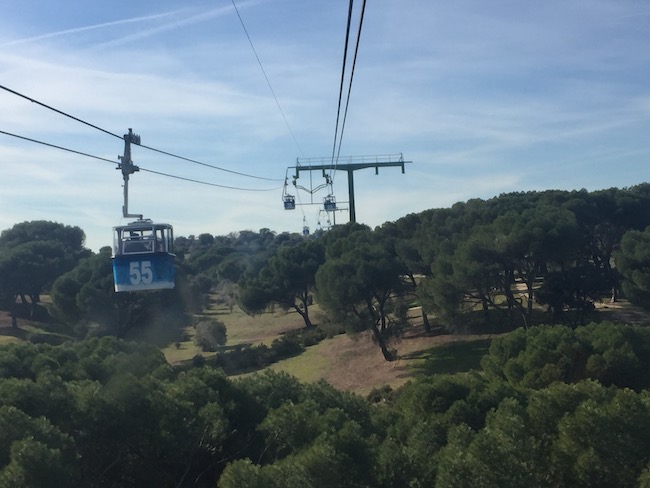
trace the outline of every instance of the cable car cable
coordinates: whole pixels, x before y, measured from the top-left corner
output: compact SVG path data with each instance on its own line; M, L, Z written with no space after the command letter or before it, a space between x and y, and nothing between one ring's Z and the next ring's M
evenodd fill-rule
M336 161L332 177L333 181L336 171L336 163L338 163L342 142L343 135L345 128L350 98L353 79L355 70L361 35L366 4L366 0L363 0L360 16L359 25L354 55L349 82L343 121L339 138L338 151L336 155Z
M260 59L250 36L234 0L231 0L236 13L251 47L263 74L268 86L285 123L298 149L300 154L304 154L287 119L269 79Z
M283 187L278 187L263 189L256 189L237 187L230 186L207 182L179 176L153 170L146 169L142 167L139 167L141 171L182 180L195 183L211 186L228 189L242 191L258 192L271 191L276 191Z
M140 166L138 166L141 171L147 172L173 178L195 183L227 189L242 191L250 191L254 192L269 191L275 191L282 187L277 187L265 189L257 189L229 186L184 177L147 169ZM1 130L0 133L6 135L45 146L84 156L98 160L110 163L113 165L118 164L116 161L87 153L49 143Z
M334 158L336 153L336 149L338 130L341 107L341 102L342 98L345 74L345 70L347 61L347 55L349 40L350 29L353 7L353 0L350 0L349 4L347 24L342 67L337 113L335 129L334 140L332 155L332 163L334 163Z
M112 136L117 138L123 141L123 136L121 136L62 111L9 88L0 84L0 88L4 90L62 115ZM208 167L233 174L246 177L270 181L282 181L279 179L262 177L227 169L181 156L138 143L138 146L172 157Z
M146 149L169 156L196 164L204 166L222 171L241 176L257 179L269 181L281 181L283 179L262 177L227 169L185 157L161 150L148 146L140 144L135 144L139 147Z
M108 162L114 165L118 163L113 160L93 155L83 152L48 143L27 137L4 131L0 129L0 133L20 139L35 143L54 148L73 153L81 155L99 160Z
M123 137L114 133L109 131L64 112L39 101L25 95L9 88L3 85L0 85L0 88L6 91L23 98L31 102L53 111L59 114L67 117L105 133L117 138L123 139Z

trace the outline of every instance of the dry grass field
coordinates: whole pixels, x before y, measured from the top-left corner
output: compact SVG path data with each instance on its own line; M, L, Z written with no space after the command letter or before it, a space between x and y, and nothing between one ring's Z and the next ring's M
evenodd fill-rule
M271 365L270 369L286 372L305 382L324 380L338 388L366 395L373 389L388 385L395 389L420 373L445 373L465 370L478 366L479 357L487 351L490 335L425 334L421 322L420 313L416 311L411 318L412 324L398 342L391 345L397 349L399 357L396 361L387 362L368 332L352 336L343 334L334 336L306 349L304 353ZM243 344L270 344L284 333L305 327L302 318L295 312L278 311L249 316L236 307L231 311L212 307L206 315L218 319L226 325L228 332L227 347ZM163 351L171 364L187 361L199 353L208 358L211 353L202 353L193 343L194 328L188 326L185 330L186 340L177 345L168 345ZM322 318L316 305L312 311L316 324Z
M393 346L398 350L398 360L387 363L367 332L355 336L337 335L309 348L302 354L271 365L270 369L286 372L305 382L324 380L337 388L365 395L374 389L386 386L396 388L420 374L451 373L479 367L480 359L486 352L495 334L456 334L446 333L439 328L435 334L424 334L420 312L414 308L409 315L411 325ZM231 310L211 306L206 315L220 320L226 325L228 332L227 346L242 344L269 344L284 333L304 327L302 319L296 312L276 311L249 317L237 307ZM614 304L608 303L599 304L597 308L600 319L636 324L648 324L647 312L632 306L626 300ZM193 328L188 326L185 331L187 338L178 348L171 344L163 350L170 363L185 361L202 352L193 344ZM311 312L316 325L323 319L316 305Z
M271 365L270 369L286 372L305 382L326 381L337 388L365 395L374 389L386 386L396 388L420 374L451 373L479 367L481 357L487 350L495 334L447 334L440 328L434 328L435 333L425 335L420 314L416 308L410 315L411 324L400 339L391 345L398 351L398 360L391 362L385 361L380 351L367 332L352 336L341 334L324 340L319 344L308 347L304 353ZM254 316L247 315L236 306L233 310L212 306L205 315L222 321L227 326L228 336L227 347L245 344L270 344L284 333L305 327L302 319L297 313L278 310ZM29 339L34 334L48 334L42 325L25 319L18 319L18 329L11 328L11 321L8 312L0 312L0 345ZM636 324L648 324L647 313L622 301L614 304L604 303L597 306L600 319ZM172 365L190 360L199 353L208 358L211 353L202 353L193 341L194 330L191 325L182 330L183 340L163 347L163 353ZM316 305L311 313L316 324L323 320Z

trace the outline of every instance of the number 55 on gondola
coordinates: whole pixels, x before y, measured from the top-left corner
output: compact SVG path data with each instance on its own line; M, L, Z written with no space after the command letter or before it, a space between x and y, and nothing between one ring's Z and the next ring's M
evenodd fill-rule
M147 219L133 222L127 225L114 227L113 260L114 288L116 292L142 291L168 289L174 288L175 278L175 272L173 248L173 229L169 224L155 223Z

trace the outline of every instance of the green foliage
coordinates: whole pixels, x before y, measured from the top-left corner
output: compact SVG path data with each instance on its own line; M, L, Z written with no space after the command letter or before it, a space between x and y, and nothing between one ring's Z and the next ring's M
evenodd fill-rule
M623 291L630 302L643 307L647 309L650 308L650 274L648 271L650 263L650 227L643 232L637 231L630 231L623 235L620 245L620 249L615 255L617 268L623 278Z
M298 237L286 234L276 235L268 229L260 229L260 232L243 231L225 236L215 236L205 233L198 236L180 237L175 238L175 248L178 256L183 257L187 265L189 274L195 277L201 276L209 280L215 285L222 280L228 280L234 283L238 282L248 272L256 274L276 248L284 243L291 242Z
M564 326L542 326L530 329L516 331L503 338L493 341L488 354L483 360L482 364L485 371L494 376L505 379L513 384L539 389L556 381L571 383L587 379L595 379L606 385L638 389L650 387L650 331L644 328L606 323L589 325L575 330Z
M299 354L304 351L304 346L296 335L285 335L277 339L274 339L271 345L271 350L277 355L278 359L288 358Z
M314 289L316 272L324 261L325 249L321 241L313 240L305 240L292 246L280 246L270 258L263 268L257 273L246 276L240 282L239 303L243 310L251 314L259 313L272 304L277 304L285 308L292 308L302 317L307 328L313 327L309 314L309 306L311 302L311 294Z
M261 467L252 463L251 459L242 459L231 463L227 466L219 480L218 488L273 488L277 486L272 479L266 472L262 472Z
M346 238L334 241L326 248L327 260L318 270L316 276L317 296L320 304L340 321L350 326L352 332L370 329L386 360L395 360L395 352L388 349L388 338L399 334L399 324L392 322L388 312L392 298L401 292L403 285L402 277L405 271L404 265L388 247L367 229L361 228L350 233Z
M548 306L555 322L568 323L575 325L583 325L585 314L593 310L596 302L611 289L611 282L607 278L603 270L587 264L579 265L563 271L555 271L547 273L540 288L536 293L537 303Z
M247 486L259 486L265 482L269 486L286 487L341 487L364 486L371 484L374 477L372 469L373 461L372 452L373 440L366 437L361 426L343 410L318 403L312 399L308 398L298 403L287 402L270 411L259 427L267 440L265 451L271 462L261 467L255 467L246 461L234 463L226 469L219 485L224 487L233 486L234 482L245 482Z
M490 323L492 311L506 309L510 326L533 325L540 322L533 314L534 307L541 305L547 307L553 322L584 324L595 303L606 293L616 299L619 288L619 274L611 267L613 253L626 231L643 229L650 224L648 184L621 190L613 189L590 193L585 191L571 192L553 191L504 194L486 201L477 199L455 204L452 208L429 210L421 213L412 239L420 256L431 269L418 290L419 299L426 311L434 311L449 325L465 322L467 313L481 310L484 324Z
M461 424L450 432L449 442L441 451L437 486L629 486L633 486L648 459L650 452L647 434L649 406L639 395L627 390L608 390L595 383L582 383L575 385L556 385L530 394L528 406L513 399L504 399L497 409L488 414L485 428L476 432Z
M83 246L85 239L85 233L78 227L73 227L53 222L40 220L40 221L23 222L15 225L10 229L3 230L0 234L0 247L12 248L29 242L50 241L58 242L68 251L75 254L80 254L86 252Z
M203 351L216 351L219 347L224 345L227 341L227 333L226 326L221 322L215 319L203 319L196 324L195 329L196 331L194 341Z
M591 487L596 486L634 486L639 473L647 462L647 454L650 449L650 412L648 403L629 390L619 390L610 394L605 402L598 402L590 398L579 404L574 411L562 418L558 424L558 438L555 447L557 451L558 461L567 482L573 486Z
M525 486L632 486L647 483L647 469L650 464L650 402L646 382L648 336L645 329L599 323L575 330L556 326L517 331L495 342L484 372L424 377L384 396L378 405L322 382L306 386L286 374L269 371L233 381L218 370L206 366L175 372L155 348L106 337L57 346L22 344L0 347L0 486L87 486L91 488L106 486L334 487ZM571 371L599 380L583 380ZM639 391L618 387L633 384Z
M72 270L62 275L54 282L51 292L52 305L49 312L61 321L71 324L78 322L91 308L95 316L99 316L98 310L104 310L104 306L95 308L93 304L99 304L98 296L110 297L113 285L112 280L112 269L110 249L105 247L100 253L83 260Z
M276 372L269 370L265 371L240 380L237 384L254 399L259 406L260 411L265 412L269 410L279 408L284 402L296 403L302 400L304 388L294 377L282 372Z
M0 294L8 308L15 312L14 305L16 297L20 296L24 304L26 295L31 299L31 314L34 315L36 305L40 300L40 294L51 285L57 277L74 267L77 260L88 252L83 247L85 236L81 229L47 221L33 221L18 224L0 233Z
M32 438L27 438L12 442L11 447L10 461L0 472L0 486L7 487L44 488L42 487L63 488L75 485L77 481L77 474L71 462L70 456L66 457L59 448L52 448Z
M222 279L227 279L233 282L238 282L249 268L250 264L250 258L246 254L240 253L233 253L226 256L217 267L218 276Z
M203 294L214 291L219 279L247 277L239 300L251 311L259 311L270 302L300 305L316 284L321 306L352 330L370 329L386 352L404 314L395 296L417 289L422 305L456 323L478 309L485 317L497 311L530 326L493 341L481 371L452 375L425 375L392 392L375 392L373 403L322 382L306 386L286 374L267 372L232 381L222 372L256 370L319 341L324 335L317 329L282 336L270 346L231 348L178 370L169 366L156 348L105 337L60 345L20 344L0 348L0 486L158 486L283 487L578 486L650 486L650 333L644 328L603 323L574 329L560 326L532 326L532 304L550 306L550 319L580 323L594 301L619 282L610 264L614 248L622 242L617 260L628 296L643 303L646 232L623 233L650 225L650 187L644 185L624 190L514 193L485 201L477 199L407 217L374 231L356 224L337 227L316 242L263 230L217 237L206 234L179 241L188 283L182 292ZM163 322L181 302L177 295L113 296L109 250L84 259L52 285L53 315L82 329L92 323L121 336L138 323ZM54 238L35 245L36 225L22 225L0 236L0 268L5 288L32 274L51 281L52 263L77 263L83 247ZM224 287L226 296L234 298L234 287Z

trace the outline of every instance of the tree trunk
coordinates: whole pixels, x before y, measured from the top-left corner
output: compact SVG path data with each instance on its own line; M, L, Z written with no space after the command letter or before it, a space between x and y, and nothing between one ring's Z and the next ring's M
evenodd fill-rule
M30 318L34 319L36 315L36 309L37 305L40 300L40 296L37 292L36 294L31 294L30 297L30 303L31 301L30 308Z
M378 327L376 322L371 325L371 329L374 337L380 347L382 353L386 361L393 361L396 359L394 353L388 349L387 344L384 337Z
M381 327L380 332L383 333L385 332L387 327L387 323L385 311L385 301L381 301L379 305L379 311Z
M10 312L11 320L11 324L13 329L17 329L18 328L17 319L17 315L16 304L17 296L13 296Z
M512 270L506 269L504 273L504 292L506 296L506 299L508 314L509 321L511 328L514 324L514 316L513 309L517 306L516 300L512 291L514 284L513 274Z
M304 307L304 309L294 304L294 308L304 320L306 328L310 329L314 327L310 319L308 312L308 307L305 302Z
M369 298L366 302L366 307L370 317L372 317L370 325L370 328L373 333L373 336L379 346L386 361L392 361L396 359L394 353L388 349L387 341L382 333L386 325L383 313L379 313L378 317L377 312L382 312L383 310L377 311L373 305L372 301ZM380 308L383 309L383 304L380 304ZM379 327L380 323L382 327L381 331Z
M534 296L533 287L534 283L533 282L534 278L527 278L527 299L526 322L528 323L532 323L533 302Z
M422 308L422 316L424 329L426 333L431 333L431 327L429 322L428 317L425 311L424 312L424 308Z
M406 276L408 276L411 282L413 289L416 290L417 288L417 283L413 274L414 273L410 273Z
M484 325L488 326L490 317L489 314L489 302L487 298L484 293L480 293L481 297L482 311Z
M616 286L612 286L611 290L611 294L610 303L616 303L618 300L618 291Z
M287 303L296 310L303 319L305 323L306 328L310 329L314 327L309 316L308 306L309 297L309 293L305 293L297 297L302 305L302 308L300 305L296 304L295 300Z

